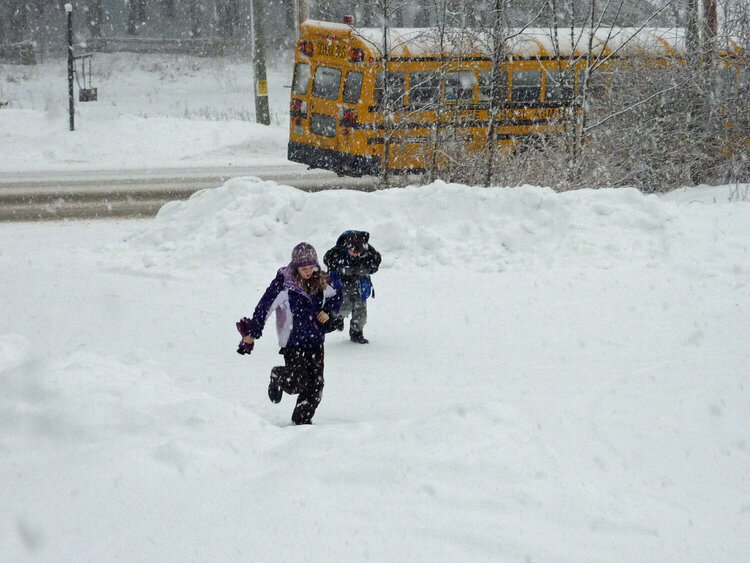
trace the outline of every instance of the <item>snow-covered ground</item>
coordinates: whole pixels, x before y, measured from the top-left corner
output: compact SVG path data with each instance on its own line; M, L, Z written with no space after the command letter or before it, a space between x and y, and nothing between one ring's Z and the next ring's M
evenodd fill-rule
M559 195L546 188L488 189L443 184L370 193L341 190L311 194L252 178L238 178L165 207L154 220L0 224L0 500L0 561L473 561L660 562L747 561L750 557L750 215L747 185L691 188L657 198L631 190L583 190ZM352 345L341 332L327 337L325 394L312 427L290 427L291 397L274 406L266 396L269 368L281 362L271 322L251 357L237 355L234 323L252 309L295 243L307 239L322 253L348 228L368 229L383 258L365 332L371 344ZM215 152L235 143L266 147L273 136L282 146L255 157L283 159L283 119L268 133L245 121L206 121L170 113L168 72L133 77L153 93L153 114L120 104L80 111L91 138L119 137L99 147L82 144L77 163L61 159L55 144L69 138L66 117L38 107L0 109L0 139L20 165L0 159L3 171L41 170L122 167L127 160L145 168L188 158L190 165L213 165ZM48 133L31 142L33 127L7 126L7 118L23 124L25 111Z
M291 64L271 66L268 73L271 128L256 124L253 93L252 64L244 60L118 53L93 55L93 83L98 89L99 101L75 104L75 132L69 132L67 69L65 59L53 59L36 66L0 65L0 101L8 104L0 113L0 173L37 171L47 173L59 170L94 170L164 168L189 168L197 166L242 166L286 163L286 152Z

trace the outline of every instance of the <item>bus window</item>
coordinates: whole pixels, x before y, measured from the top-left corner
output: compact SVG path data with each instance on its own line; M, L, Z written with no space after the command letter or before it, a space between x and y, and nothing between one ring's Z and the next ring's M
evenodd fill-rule
M597 69L590 72L590 76L588 86L588 91L591 96L602 98L607 94L607 77L603 69ZM583 76L582 73L579 78Z
M314 113L311 115L310 126L311 131L315 134L328 137L336 137L336 121L334 117L327 115Z
M316 70L313 81L313 86L312 93L315 97L333 100L338 99L341 80L341 70L335 68L323 66L319 66Z
M399 107L404 105L405 87L405 78L404 73L398 72L387 72L388 98L388 106L393 107ZM384 103L383 96L384 88L382 72L379 72L376 76L374 96L375 96L375 101L378 106L383 107Z
M445 73L443 87L443 95L445 103L467 102L474 102L474 87L477 83L476 74L472 71L458 71L454 72L449 72Z
M515 102L530 102L539 101L541 97L541 70L515 70L513 73L512 92L511 99Z
M489 102L491 97L491 93L492 71L480 71L478 85L479 83L479 102ZM507 101L508 80L508 71L500 71L499 76L499 82L496 86L499 102L503 103Z
M572 70L547 70L546 73L545 101L564 101L571 100L574 95L574 75Z
M311 75L311 69L309 63L297 63L295 67L292 90L294 94L302 95L306 94L309 88L309 84Z
M360 99L363 80L363 73L358 71L349 71L346 75L342 97L343 101L347 103L354 104L359 103Z
M440 97L440 80L438 74L434 72L412 72L409 76L409 105L418 106L436 105L439 101Z

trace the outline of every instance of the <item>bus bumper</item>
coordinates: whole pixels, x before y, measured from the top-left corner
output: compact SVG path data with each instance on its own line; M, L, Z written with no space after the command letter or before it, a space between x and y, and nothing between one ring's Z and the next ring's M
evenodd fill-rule
M339 174L351 176L376 175L380 172L380 156L368 156L352 155L332 150L289 141L288 146L288 160L308 165L312 168L318 168L330 170Z

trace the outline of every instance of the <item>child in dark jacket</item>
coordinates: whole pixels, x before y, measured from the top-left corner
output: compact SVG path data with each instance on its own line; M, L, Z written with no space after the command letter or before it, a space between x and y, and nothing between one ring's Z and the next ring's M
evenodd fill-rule
M337 312L341 304L342 294L340 285L330 285L328 275L320 271L316 251L310 244L302 242L293 249L290 265L280 269L255 308L252 319L244 318L236 325L243 338L238 353L250 353L256 339L261 337L267 318L275 310L280 352L284 357L285 365L272 368L268 390L270 400L275 403L280 402L284 392L298 395L292 418L294 424L310 424L321 399L324 385L324 353L325 325L330 322L330 316Z
M363 336L363 329L367 321L367 299L374 294L372 290L371 274L378 271L381 261L381 254L369 244L369 232L351 230L345 232L340 235L334 247L327 251L324 257L324 263L328 268L333 279L340 280L343 287L343 301L339 314L333 317L331 327L343 331L344 318L351 313L351 319L349 327L350 338L354 343L367 344L368 340Z

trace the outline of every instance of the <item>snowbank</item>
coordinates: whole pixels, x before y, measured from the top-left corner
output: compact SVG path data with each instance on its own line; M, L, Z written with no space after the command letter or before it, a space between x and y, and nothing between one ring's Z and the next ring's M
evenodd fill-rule
M145 229L128 240L127 248L117 252L125 263L153 271L177 273L203 267L232 274L246 271L250 263L281 264L287 262L289 250L302 239L311 242L321 253L331 246L340 232L353 228L371 231L373 243L386 257L383 268L429 267L433 264L481 272L558 267L606 268L626 262L702 262L707 269L717 256L709 241L695 239L690 219L697 215L711 216L731 224L750 220L750 205L701 206L645 195L634 189L581 190L557 194L549 188L530 187L489 189L437 182L431 185L366 193L347 190L319 193L305 193L283 185L250 177L234 179L219 187L197 193L187 201L169 203ZM746 250L747 244L738 233L737 243Z

